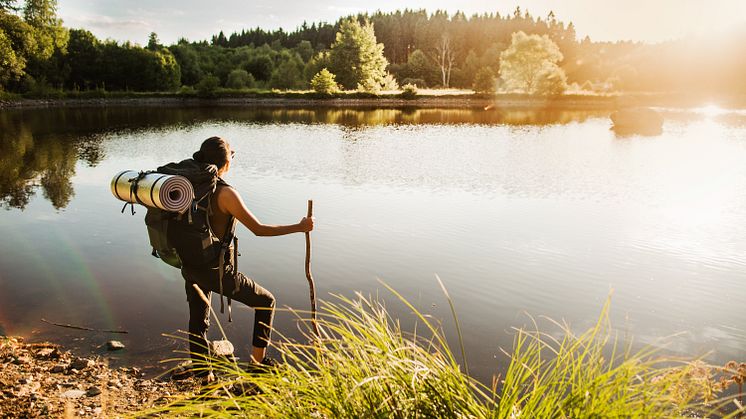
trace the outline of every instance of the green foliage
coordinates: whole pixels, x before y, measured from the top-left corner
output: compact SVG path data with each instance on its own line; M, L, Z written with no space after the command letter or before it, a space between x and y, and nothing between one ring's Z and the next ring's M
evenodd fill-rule
M162 45L161 45L157 35L155 32L151 32L149 36L149 38L148 43L146 48L152 51L156 51L162 48Z
M303 71L304 79L306 80L310 80L320 71L325 68L329 68L330 64L330 54L328 50L326 51L322 51L314 55L306 64Z
M401 91L400 97L406 100L411 100L416 98L418 90L416 85L412 84L405 84L402 88L402 93Z
M68 88L76 89L90 89L96 87L101 77L99 65L101 57L100 46L99 42L91 32L80 29L71 29L70 36L67 48L67 54L65 58L65 63L69 67L70 71L66 84Z
M415 78L404 78L404 79L400 81L403 86L409 85L413 85L416 87L421 88L425 88L427 87L427 83L423 79Z
M417 86L421 87L425 87L438 84L439 72L435 64L426 55L422 50L418 49L409 54L406 66L406 77L423 80L426 82Z
M228 75L228 79L226 83L226 87L233 89L240 89L251 88L255 86L255 81L252 75L245 70L241 69L235 69Z
M339 87L336 81L336 76L324 68L315 75L312 79L310 83L313 90L318 93L327 95L335 93L339 91Z
M139 415L160 415L214 417L249 414L256 417L285 417L506 418L708 417L717 410L709 403L711 394L698 380L707 371L698 363L672 363L656 357L654 350L645 349L635 354L612 338L606 302L597 323L584 333L576 334L566 325L553 323L555 330L544 332L534 329L516 329L512 353L508 355L509 365L490 388L468 376L465 357L459 360L453 353L438 322L420 312L409 302L389 288L417 318L417 333L406 332L387 310L384 303L358 294L354 300L335 295L337 302L322 302L318 323L323 338L314 336L308 320L304 318L305 332L301 343L285 339L275 345L284 362L262 374L248 373L238 364L218 359L195 364L195 370L214 369L219 379L195 395L184 395L165 406ZM460 333L452 302L449 298L460 342Z
M522 32L513 33L511 45L500 54L500 74L509 89L516 89L527 93L552 94L559 90L564 91L562 84L566 85L566 79L557 64L564 58L558 47L548 36L528 35Z
M563 70L553 63L545 63L536 76L535 92L544 95L559 95L565 92L567 88L567 78Z
M180 68L173 54L168 49L162 49L155 52L155 68L154 70L156 74L155 84L151 90L156 91L173 91L181 86L181 77Z
M201 65L201 61L206 54L200 54L197 49L197 48L188 44L179 44L169 48L179 64L181 71L181 77L182 83L189 86L193 86L201 80L204 75Z
M419 87L443 85L465 88L472 87L477 72L484 66L501 75L507 89L535 94L557 94L564 89L563 84L591 82L599 94L614 91L683 91L712 96L746 93L746 62L733 51L740 51L746 36L736 33L718 38L717 42L688 44L686 40L650 45L628 42L593 42L588 38L577 40L573 22L561 22L552 14L544 18L535 17L522 10L511 14L478 14L467 17L461 12L409 10L350 16L333 23L304 24L293 31L252 29L230 34L220 33L208 41L189 42L183 39L168 47L178 65L178 73L168 58L143 54L138 49L156 53L164 49L153 32L145 49L129 43L100 42L94 38L77 41L87 44L72 46L73 30L69 34L56 14L57 0L0 1L0 88L19 93L35 82L59 89L93 89L104 84L109 91L170 90L181 84L194 86L208 73L218 77L221 85L227 85L229 74L238 67L252 74L258 88L302 86L323 68L331 69L346 88L375 92L395 86L387 70L403 85L415 78ZM514 34L522 34L536 44L552 43L532 52L532 48L516 47ZM302 67L301 83L297 81L295 67ZM517 63L503 70L499 64L503 61ZM704 67L691 64L698 62L722 63ZM14 13L17 5L22 5L19 16ZM291 60L296 63L301 62L299 66L284 63ZM34 80L23 81L26 74Z
M473 88L476 93L494 93L496 90L496 84L497 82L494 73L491 68L487 67L482 67L476 74L474 81Z
M274 64L271 58L266 55L260 55L250 58L244 67L256 80L269 81L272 75L274 68Z
M62 20L58 18L56 14L57 6L57 0L26 0L23 12L24 19L33 29L33 35L36 41L36 47L34 58L41 60L49 59L52 55L55 49L63 50L67 44L68 38L68 30L62 26Z
M298 43L294 49L297 54L299 55L303 62L308 62L313 56L315 52L312 45L310 41L306 40L303 40Z
M2 29L0 29L0 87L12 78L17 78L22 74L25 63L22 58L17 56L13 48L11 41Z
M463 68L463 77L466 84L471 83L473 84L478 71L482 68L481 61L478 57L474 50L470 50L466 57Z
M294 89L303 87L303 63L297 55L289 59L282 61L273 72L269 85L273 88L284 89Z
M0 84L5 84L9 81L18 79L25 74L24 71L28 61L35 53L37 49L36 39L32 36L34 31L32 27L18 17L12 14L0 10L0 52L3 52L0 56Z
M99 72L101 76L101 83L109 90L150 91L173 91L181 86L180 68L173 54L167 49L152 51L129 44L120 45L115 42L107 42L100 46L100 63Z
M374 92L380 89L381 84L385 82L387 61L383 54L384 46L376 41L373 25L367 21L361 25L355 18L342 21L335 42L331 45L330 60L330 70L337 75L339 83L346 89L353 89L361 87L365 90Z
M202 97L211 97L215 96L217 90L220 86L220 80L215 76L211 74L207 74L199 81L195 87L198 95Z

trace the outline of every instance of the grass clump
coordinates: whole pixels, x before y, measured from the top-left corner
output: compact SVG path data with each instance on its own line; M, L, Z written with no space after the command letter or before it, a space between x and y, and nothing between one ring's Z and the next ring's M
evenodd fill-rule
M682 417L717 415L735 417L744 412L734 400L718 400L709 367L700 362L677 362L656 357L653 349L632 353L627 346L623 351L612 336L608 318L609 302L605 304L595 326L581 334L574 334L566 324L554 323L561 333L559 339L534 329L516 329L509 367L487 387L465 373L447 343L439 325L389 288L415 315L425 332L411 333L403 331L398 321L390 316L382 302L358 294L352 299L337 295L335 302L323 302L319 320L322 336L317 340L306 327L309 344L281 338L277 348L284 362L264 375L247 373L236 363L212 359L210 367L217 373L218 381L205 387L199 395L179 398L155 413L207 417L226 417L238 415L257 417L322 418L353 417L408 418L412 417L489 418ZM726 402L731 408L722 411Z

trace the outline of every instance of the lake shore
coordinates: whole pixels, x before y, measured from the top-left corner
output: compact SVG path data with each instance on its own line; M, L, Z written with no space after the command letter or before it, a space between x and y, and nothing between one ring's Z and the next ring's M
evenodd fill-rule
M437 94L419 95L411 99L406 99L397 94L385 94L377 95L354 92L338 94L332 97L323 97L307 92L220 93L213 97L204 97L173 93L143 93L121 92L105 93L89 92L77 93L69 92L47 97L32 98L16 97L0 98L0 109L26 109L60 107L162 106L167 107L188 106L289 107L390 108L413 107L418 108L484 108L490 106L497 108L517 108L540 109L549 108L613 110L624 107L644 106L685 107L702 106L701 98L680 94L658 94L566 95L551 97L511 94L484 95L476 94ZM732 106L738 106L739 100L728 100Z
M144 409L165 404L173 397L193 393L199 385L192 380L176 381L160 378L146 378L138 368L110 368L105 357L78 357L54 343L28 343L19 337L0 337L0 417L119 417L132 414Z

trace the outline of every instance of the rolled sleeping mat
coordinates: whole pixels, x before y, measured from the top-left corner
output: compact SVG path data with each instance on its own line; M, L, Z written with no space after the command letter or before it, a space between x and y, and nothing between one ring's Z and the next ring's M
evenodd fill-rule
M182 176L157 173L147 173L138 181L135 190L131 191L132 180L137 179L140 172L132 170L127 170L117 174L112 180L111 185L112 194L120 200L131 203L139 203L146 206L172 212L185 213L190 206L194 198L194 190L188 179Z

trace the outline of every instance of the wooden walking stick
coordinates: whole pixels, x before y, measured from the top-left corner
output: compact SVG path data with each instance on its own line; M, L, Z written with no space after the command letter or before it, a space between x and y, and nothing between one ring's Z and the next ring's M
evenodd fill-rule
M315 286L310 267L311 255L311 247L310 232L306 232L305 235L306 248L305 269L306 277L308 281L310 290L311 311L313 328L318 339L321 337L319 327L317 321L315 290ZM311 219L313 211L313 200L308 200L307 218Z

